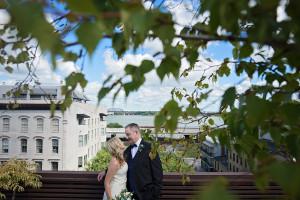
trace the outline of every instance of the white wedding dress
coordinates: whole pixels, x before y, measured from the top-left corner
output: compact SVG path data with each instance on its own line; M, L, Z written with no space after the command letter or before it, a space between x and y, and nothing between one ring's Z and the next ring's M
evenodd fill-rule
M126 188L127 176L128 166L126 162L125 163L121 168L117 170L113 178L110 183L111 193L113 199L120 194L122 190ZM104 191L103 200L108 200L106 193Z

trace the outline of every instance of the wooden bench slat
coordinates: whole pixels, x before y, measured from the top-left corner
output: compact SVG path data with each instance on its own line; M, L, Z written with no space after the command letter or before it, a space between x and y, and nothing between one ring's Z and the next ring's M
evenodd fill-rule
M229 192L240 199L282 199L286 198L281 188L272 181L270 181L270 185L267 191L262 192L255 187L253 175L248 173L200 173L188 174L190 178L190 182L182 186L182 175L179 173L164 173L163 178L163 185L160 199L180 200L181 199L193 199L199 191L204 190L211 181L221 176L227 179ZM104 191L103 181L99 183L96 178L99 172L91 172L81 171L77 172L67 171L41 171L37 173L42 176L42 188L38 189L27 189L22 193L17 193L16 200L59 200L76 199L99 200L102 198ZM11 193L7 193L8 196L11 196Z

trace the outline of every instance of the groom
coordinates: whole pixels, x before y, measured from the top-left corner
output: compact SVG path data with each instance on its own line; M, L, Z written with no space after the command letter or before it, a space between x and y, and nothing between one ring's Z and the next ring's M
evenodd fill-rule
M151 144L146 142L142 140L140 133L140 128L136 123L132 123L125 126L126 139L129 141L130 145L124 152L124 156L126 160L128 165L127 180L127 189L133 193L133 198L140 200L154 200L159 198L160 192L162 185L163 174L161 162L158 153L152 161L149 156L151 149ZM99 182L103 177L104 173L99 173L98 178Z

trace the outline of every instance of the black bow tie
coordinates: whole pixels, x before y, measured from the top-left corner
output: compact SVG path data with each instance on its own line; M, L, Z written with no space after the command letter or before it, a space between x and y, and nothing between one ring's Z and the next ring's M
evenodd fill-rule
M137 145L135 144L131 145L130 144L130 148L137 147Z

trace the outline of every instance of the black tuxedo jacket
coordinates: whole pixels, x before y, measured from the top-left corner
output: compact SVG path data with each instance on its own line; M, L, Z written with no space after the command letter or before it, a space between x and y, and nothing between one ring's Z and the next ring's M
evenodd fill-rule
M153 200L158 199L162 186L163 172L162 168L161 161L158 154L156 155L155 159L151 160L149 156L149 152L151 151L151 144L142 140L139 146L139 148L134 158L133 176L134 184L138 198L141 200ZM131 149L128 147L124 152L125 159L128 160L131 155ZM127 178L127 188L130 192L129 183L129 178Z

